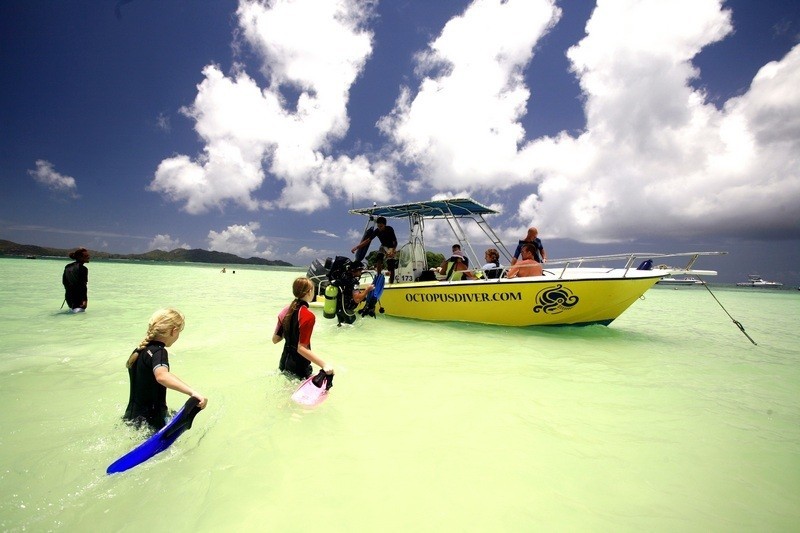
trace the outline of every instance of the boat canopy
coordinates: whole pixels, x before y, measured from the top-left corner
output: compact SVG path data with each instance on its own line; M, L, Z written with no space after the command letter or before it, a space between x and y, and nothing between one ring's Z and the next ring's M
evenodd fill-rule
M469 198L454 198L383 206L376 206L350 210L349 214L355 214L399 219L411 217L415 215L428 219L468 217L487 214L496 214L500 213Z

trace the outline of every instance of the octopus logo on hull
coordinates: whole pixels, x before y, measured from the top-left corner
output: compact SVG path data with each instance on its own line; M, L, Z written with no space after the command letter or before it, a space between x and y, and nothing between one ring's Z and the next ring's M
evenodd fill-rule
M535 313L556 314L566 311L578 304L579 298L572 293L572 291L559 284L559 285L541 290L536 297L537 305L532 308Z

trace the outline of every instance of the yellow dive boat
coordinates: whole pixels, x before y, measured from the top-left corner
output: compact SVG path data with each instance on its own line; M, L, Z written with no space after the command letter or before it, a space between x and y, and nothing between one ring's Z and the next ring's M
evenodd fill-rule
M367 227L379 216L389 219L406 219L409 226L409 242L401 247L398 254L399 263L393 284L386 283L378 305L388 316L437 321L456 321L513 326L537 326L609 324L663 277L677 274L716 275L716 271L691 269L700 256L721 255L727 252L691 252L672 254L635 253L549 260L544 264L544 276L505 278L505 268L501 277L490 280L480 268L470 270L480 279L457 281L439 281L440 277L427 265L423 235L424 223L428 220L445 220L473 266L480 263L464 228L465 223L476 223L493 247L501 253L501 265L509 265L512 255L483 217L499 212L466 197L410 203L354 209L350 213L369 217ZM676 257L688 258L686 267L652 269L653 260ZM317 271L318 294L322 294L327 280ZM619 267L605 267L613 263L620 263Z

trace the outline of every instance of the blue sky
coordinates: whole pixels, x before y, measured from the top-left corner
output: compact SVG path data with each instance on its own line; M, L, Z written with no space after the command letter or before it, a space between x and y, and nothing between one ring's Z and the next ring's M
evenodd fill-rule
M633 251L727 250L731 255L699 264L720 271L719 281L738 281L752 272L796 286L800 281L800 8L798 1L632 0L555 2L546 0L384 0L380 2L337 0L256 1L252 0L6 0L0 3L0 66L4 75L0 103L0 238L52 247L80 247L124 253L191 247L285 260L302 266L315 257L346 253L358 240L365 220L347 214L348 208L448 196L470 196L503 212L489 221L510 244L536 224L551 258ZM431 226L427 235L430 246L444 253L453 239L440 227ZM401 242L408 229L395 223Z

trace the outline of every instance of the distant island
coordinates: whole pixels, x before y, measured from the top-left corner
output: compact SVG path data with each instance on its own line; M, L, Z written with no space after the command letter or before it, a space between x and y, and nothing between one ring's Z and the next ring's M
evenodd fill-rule
M190 262L224 264L247 264L290 267L294 265L281 260L269 260L255 257L243 258L233 254L199 249L176 249L171 251L154 250L141 254L117 254L90 250L91 259L160 261L165 262ZM54 257L69 260L68 254L76 248L64 249L52 248L21 244L5 240L0 240L0 256L13 256L33 258L40 257Z

